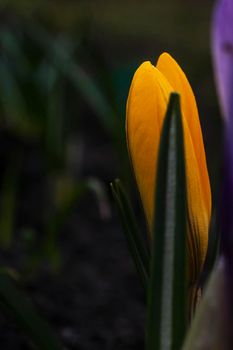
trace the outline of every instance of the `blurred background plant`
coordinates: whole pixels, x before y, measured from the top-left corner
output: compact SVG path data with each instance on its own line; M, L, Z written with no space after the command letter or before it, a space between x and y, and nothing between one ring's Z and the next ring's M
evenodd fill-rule
M10 139L11 147L2 156L3 169L0 220L1 243L3 247L8 248L12 245L15 217L17 213L16 203L20 194L19 185L25 175L25 168L32 166L32 160L38 167L38 152L41 162L40 169L43 180L43 187L39 191L45 192L41 203L42 207L35 213L40 215L42 224L39 229L33 225L23 226L21 230L23 239L28 243L30 251L33 245L37 247L33 254L34 259L37 263L38 254L45 253L55 267L59 262L59 255L56 242L58 234L63 224L76 202L88 190L94 191L102 209L103 216L108 215L108 211L105 190L101 180L82 175L83 142L81 119L87 124L88 115L83 108L83 104L93 111L101 126L111 140L122 166L123 176L127 183L127 161L125 149L122 112L116 102L116 95L108 66L99 47L89 40L89 24L85 18L79 23L78 28L73 35L51 28L46 24L37 20L20 19L16 18L15 14L7 11L3 16L0 35L1 48L0 59L0 77L1 95L0 99L2 144L7 143ZM32 188L31 192L33 205L41 200L40 195L37 188ZM28 149L34 160L27 158ZM38 247L38 238L42 252Z

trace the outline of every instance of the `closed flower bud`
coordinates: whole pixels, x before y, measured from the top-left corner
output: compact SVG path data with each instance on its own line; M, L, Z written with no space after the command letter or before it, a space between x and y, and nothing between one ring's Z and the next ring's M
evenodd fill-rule
M180 94L181 98L181 106L184 135L185 158L187 190L187 224L188 228L187 247L189 285L195 284L200 274L206 255L208 243L208 233L211 211L211 195L210 186L202 135L196 103L194 95L189 83L183 71L172 57L168 53L163 53L159 58L156 67L149 62L144 62L137 70L133 78L127 102L127 108L126 131L127 135L128 149L149 228L151 233L153 223L155 183L158 152L163 123L169 98L171 92L176 92Z

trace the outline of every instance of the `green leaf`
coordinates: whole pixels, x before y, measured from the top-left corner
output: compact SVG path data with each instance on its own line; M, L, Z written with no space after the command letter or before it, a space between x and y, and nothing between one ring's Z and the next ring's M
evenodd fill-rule
M13 279L4 271L0 271L0 297L1 307L8 313L16 320L20 327L24 328L24 329L36 347L41 350L62 350L62 346L61 346L48 325L37 313L36 309L23 292L16 285Z
M106 97L94 79L77 64L73 58L73 50L69 48L64 48L64 43L58 40L54 41L54 38L50 37L46 32L42 31L37 32L36 39L47 51L50 60L59 71L72 83L76 90L80 92L80 93L87 102L94 112L98 117L101 123L107 131L111 133L111 134L115 132L116 125L119 121L117 120L116 115L111 105Z
M112 192L115 200L122 223L129 250L132 256L136 269L138 273L143 286L147 291L148 284L149 262L149 254L147 249L145 245L145 242L140 231L139 230L134 213L131 206L128 198L119 179L116 179L111 185Z
M48 102L48 110L45 127L45 139L46 153L48 165L49 168L54 171L55 170L62 167L63 163L65 147L64 142L65 135L64 134L64 124L62 98L62 89L61 85L58 81L54 86L52 90L49 95Z
M106 194L105 188L102 183L98 179L90 177L83 181L75 182L71 178L64 176L56 180L53 176L51 179L50 189L55 185L53 197L56 201L52 203L52 207L49 213L49 220L46 228L44 245L43 246L43 252L49 260L51 265L54 270L58 269L60 264L60 252L58 242L59 234L63 228L66 221L73 211L78 202L90 191L95 197L97 206L98 206L100 216L104 219L110 218L110 211Z
M6 168L2 182L0 208L0 240L1 244L4 248L8 248L11 244L12 240L15 218L16 196L17 196L19 175L21 164L21 154L17 153L19 154L14 154L14 158L10 159L9 163Z
M152 253L149 286L148 290L147 317L147 350L180 350L183 340L186 328L186 246L185 242L186 232L186 186L183 133L182 120L180 109L179 94L172 93L169 101L161 136L157 167L157 172L155 190L155 206L153 232Z
M49 260L51 265L54 270L57 270L60 264L60 252L58 242L58 237L68 217L73 210L75 205L82 197L86 193L88 189L86 182L73 183L68 181L68 185L64 194L57 204L57 208L53 205L56 203L52 203L52 207L49 212L49 220L47 224L45 235L45 241L43 245L43 252ZM51 181L55 182L55 178L52 178Z
M12 26L8 26L10 27L8 29L7 27L0 32L0 40L1 44L2 52L4 52L4 56L7 57L7 61L9 61L10 65L13 64L14 68L14 72L25 72L23 73L28 72L29 66L29 62L24 52L22 42L23 37L21 35L20 31L17 31L17 34L13 31L9 29Z
M85 72L82 68L75 64L70 63L72 68L67 72L70 78L74 85L80 92L87 101L88 103L99 118L100 121L106 130L112 134L114 131L115 126L116 128L117 119L113 110L100 89L97 85L92 77Z
M26 115L25 108L25 103L17 81L16 80L13 72L9 68L7 64L1 56L0 58L0 84L1 92L0 99L1 105L8 119L7 120L11 125L9 126L20 127L24 120L22 122L22 117Z

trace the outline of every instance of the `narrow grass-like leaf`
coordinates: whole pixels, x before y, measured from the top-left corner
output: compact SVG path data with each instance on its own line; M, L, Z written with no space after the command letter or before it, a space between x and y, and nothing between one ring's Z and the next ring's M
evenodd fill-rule
M53 211L51 211L50 218L47 225L46 230L44 246L44 252L46 256L49 260L51 264L53 269L55 270L59 267L60 263L60 252L58 244L58 236L61 231L63 227L65 222L73 210L75 205L78 201L87 192L88 188L85 182L81 182L78 184L71 184L71 188L65 193L63 198L60 202L57 208L53 208Z
M37 31L35 39L45 48L51 61L59 71L71 81L73 85L80 93L94 111L99 118L101 123L108 132L113 133L116 129L116 123L119 122L114 111L109 102L93 78L78 65L73 59L73 51L69 52L71 50L65 50L63 45L59 41L55 42L47 33L42 30Z
M59 234L62 230L68 217L72 214L77 204L87 192L91 193L95 196L97 207L98 205L100 216L104 219L109 218L110 213L105 188L101 182L95 178L89 178L82 182L76 183L69 178L64 177L57 181L57 184L54 195L56 200L51 209L45 235L45 241L43 247L43 252L49 260L52 267L55 270L60 266L60 252L58 242ZM55 182L54 177L50 181Z
M16 199L18 187L19 174L21 163L21 154L16 154L18 155L14 155L14 159L10 159L5 171L1 187L0 215L0 244L5 248L9 248L12 241L15 218Z
M148 292L147 339L147 350L180 350L184 337L186 325L186 255L185 239L186 233L186 186L183 133L182 122L178 94L172 92L169 102L161 136L157 167L157 171L155 189L155 205L153 235L151 267Z
M120 180L121 179L116 179L114 183L115 184L115 188L121 201L125 213L127 218L128 218L129 224L132 229L134 240L146 270L148 274L149 272L149 253L147 248L145 244L145 241L138 227L135 216L128 197L124 188Z
M38 314L34 306L26 296L16 285L13 279L4 271L0 271L0 304L3 309L8 313L16 320L20 327L24 329L38 350L62 350L62 347L51 330L49 326Z
M19 32L16 34L11 30L6 27L6 28L1 31L0 36L1 47L1 51L4 52L4 57L7 57L7 60L11 61L18 72L27 72L29 68L29 62L23 50L22 39L23 39Z
M26 112L25 111L25 102L24 100L18 84L13 73L9 68L7 64L1 56L0 58L0 78L1 76L0 83L1 92L0 99L1 107L2 107L11 125L9 126L20 127L24 127L22 119L22 116L25 116Z
M180 105L179 95L174 95L174 104L176 140L176 170L176 187L172 190L175 190L175 215L174 248L174 257L173 280L173 299L172 303L173 307L173 318L172 349L179 350L183 341L186 332L187 316L187 306L186 302L187 288L186 278L187 274L186 238L187 234L187 221L186 182L185 161L184 140L182 120Z
M117 206L128 245L129 250L132 256L136 269L138 273L143 286L147 291L148 284L149 262L149 254L147 249L143 238L138 227L134 213L127 196L121 184L120 180L116 179L111 185L112 192L117 205Z
M45 134L46 152L48 159L48 164L51 169L55 169L61 167L63 162L64 152L64 124L62 108L62 96L61 89L62 91L61 84L57 82L49 95L48 102L48 112L46 120Z

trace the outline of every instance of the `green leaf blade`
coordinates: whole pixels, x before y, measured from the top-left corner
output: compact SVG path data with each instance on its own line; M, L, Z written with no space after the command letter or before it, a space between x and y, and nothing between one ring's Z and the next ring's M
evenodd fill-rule
M148 295L147 345L147 350L176 350L180 349L185 333L186 321L186 272L185 268L186 260L185 238L186 234L186 190L183 134L181 114L179 104L179 94L172 93L170 98L164 123L160 142L155 191L155 206L153 236L151 265Z
M175 277L173 287L174 292L173 303L173 349L180 349L185 335L187 320L187 307L186 302L187 288L186 277L187 273L186 268L187 261L186 252L186 237L187 233L186 218L187 205L186 198L186 178L185 169L184 146L184 141L181 112L179 102L175 106L176 111L175 116L176 116L177 134L177 172L176 195L176 212L175 245L174 274Z
M127 196L120 181L121 180L115 180L111 185L112 192L116 203L121 220L128 246L130 252L140 279L145 290L147 291L148 284L149 262L149 254L142 236L137 225L135 216Z

